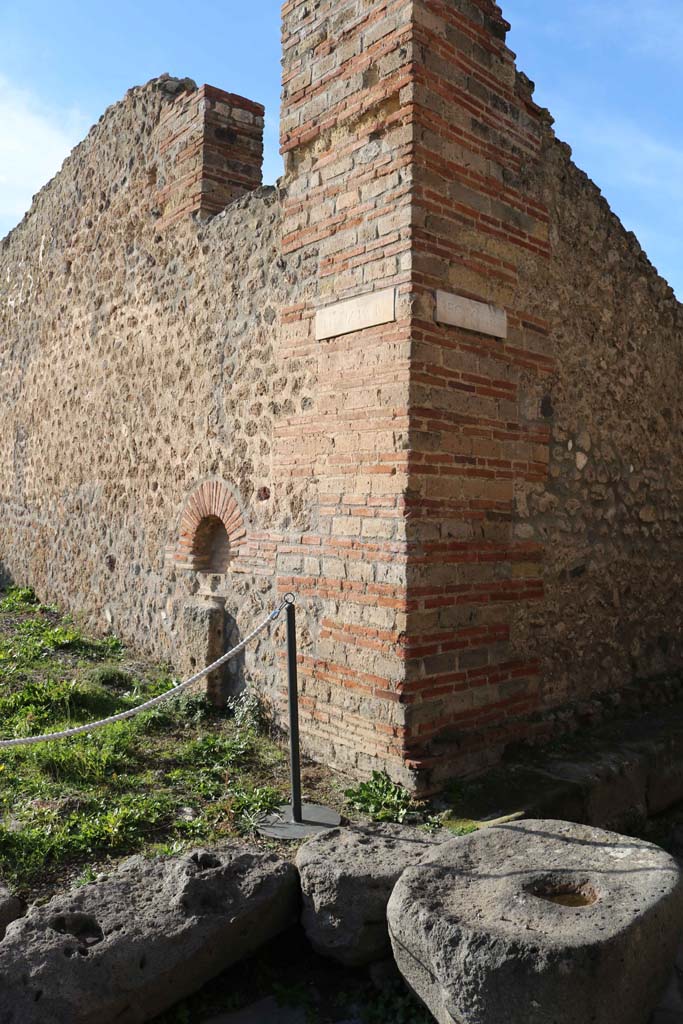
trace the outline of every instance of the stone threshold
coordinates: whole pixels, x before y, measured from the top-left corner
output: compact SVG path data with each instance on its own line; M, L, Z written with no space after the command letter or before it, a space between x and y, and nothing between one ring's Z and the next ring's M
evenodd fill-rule
M450 825L468 821L484 826L519 817L554 818L591 825L620 832L638 830L647 819L662 813L683 800L683 704L682 700L629 719L620 719L608 725L579 733L567 740L527 750L509 758L500 766L475 779L463 781L450 818Z

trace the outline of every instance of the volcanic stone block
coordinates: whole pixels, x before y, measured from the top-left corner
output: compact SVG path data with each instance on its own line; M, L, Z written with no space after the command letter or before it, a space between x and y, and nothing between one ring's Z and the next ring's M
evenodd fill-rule
M396 961L405 979L441 1024L614 1024L642 1024L654 1008L671 971L683 919L683 891L678 866L670 856L651 844L590 827L549 820L506 823L443 845L430 859L403 872L388 904L389 931Z
M182 655L179 661L183 674L189 676L218 660L225 652L225 600L211 595L188 600L183 609L183 646ZM205 688L208 699L216 706L224 706L227 696L227 668L224 666L211 673L196 685L200 691Z
M432 856L441 839L415 829L392 824L382 824L354 828L332 829L302 845L295 861L300 873L303 901L302 924L315 951L349 966L365 965L391 954L386 919L386 907L394 885L404 869Z
M33 907L25 918L10 924L0 948L0 1023L11 1024L138 1024L148 1021L266 942L295 921L298 908L298 883L295 868L277 858L233 844L211 851L197 851L179 858L148 861L139 856L127 860L111 878L56 897L44 906Z

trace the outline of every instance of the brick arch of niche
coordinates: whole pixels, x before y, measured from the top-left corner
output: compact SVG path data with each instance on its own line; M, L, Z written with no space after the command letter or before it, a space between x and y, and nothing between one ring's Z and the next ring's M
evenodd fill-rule
M204 482L196 487L187 500L180 518L174 561L177 567L201 572L220 573L227 571L230 563L238 556L246 535L245 521L239 505L229 486L222 480L213 479Z

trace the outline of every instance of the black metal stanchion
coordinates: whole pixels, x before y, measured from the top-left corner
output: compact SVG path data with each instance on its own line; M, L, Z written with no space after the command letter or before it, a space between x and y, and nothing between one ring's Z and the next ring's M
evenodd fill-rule
M286 606L288 687L289 707L291 795L291 804L281 806L276 813L265 816L258 828L261 834L270 838L296 840L324 831L341 823L341 817L333 810L323 806L302 802L299 731L297 654L296 639L296 616L294 595L285 595Z
M291 814L294 823L302 824L302 816L299 727L298 706L298 687L296 633L296 615L295 604L293 600L286 605L287 647L289 714L290 730L290 763L291 785Z

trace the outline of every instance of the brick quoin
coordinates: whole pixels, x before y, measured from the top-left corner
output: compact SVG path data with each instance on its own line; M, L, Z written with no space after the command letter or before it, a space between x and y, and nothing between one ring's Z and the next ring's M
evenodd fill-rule
M259 104L208 85L198 88L181 89L163 113L159 126L160 140L159 151L162 173L158 191L158 202L161 215L159 226L164 229L193 212L205 217L218 213L235 199L256 189L262 181L264 107Z

